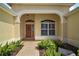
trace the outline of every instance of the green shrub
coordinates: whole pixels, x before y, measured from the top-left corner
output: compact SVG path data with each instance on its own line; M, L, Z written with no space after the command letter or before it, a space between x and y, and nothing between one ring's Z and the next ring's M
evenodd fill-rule
M41 49L47 49L50 45L54 45L55 47L55 42L54 41L50 39L45 39L47 40L42 40L40 41L42 42L38 43L38 47Z
M16 42L12 42L12 44L11 42L8 48L12 50L10 51L14 51L17 47L15 43Z
M21 46L21 41L16 41L18 42L13 42L9 43L7 42L4 46L0 45L0 55L3 56L8 56L12 54L12 52L16 50L16 48Z
M58 51L57 53L58 49L58 45L57 42L50 39L46 39L48 40L42 40L40 41L42 42L38 43L38 47L42 49L45 49L45 51L43 55L48 56L61 56L61 55Z
M22 45L20 39L19 41L10 43L9 47L10 49L15 50L16 48L21 46Z
M8 42L4 45L5 46L0 47L1 50L0 55L5 55L6 56L11 54L11 49L7 48L9 47Z
M21 41L22 42L21 40L17 40L19 41L15 42L16 46L18 47L22 45Z
M44 53L45 56L60 56L62 55L58 52L57 52L55 47L53 46L51 46L47 49L46 50Z

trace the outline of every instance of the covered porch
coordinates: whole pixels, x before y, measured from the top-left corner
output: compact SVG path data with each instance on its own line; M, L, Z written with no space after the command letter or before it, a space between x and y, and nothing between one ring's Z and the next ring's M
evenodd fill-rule
M61 23L61 19L59 15L55 14L23 14L20 19L20 36L23 40L24 39L28 40L26 39L31 40L29 39L34 40L50 39L61 39L62 31L61 26L62 28Z
M63 16L67 13L65 12L64 14L64 10L62 13L61 10L55 9L57 10L53 9L50 8L49 10L47 5L46 8L47 9L42 9L42 6L39 7L41 8L36 7L35 6L32 10L30 6L29 8L22 10L24 9L21 10L15 9L17 10L16 11L18 10L17 15L17 17L15 21L16 23L16 27L17 31L16 29L17 32L15 33L19 34L17 36L21 39L27 39L25 40L29 39L28 40L30 39L35 40L50 39L57 39L67 41L67 21L65 17Z

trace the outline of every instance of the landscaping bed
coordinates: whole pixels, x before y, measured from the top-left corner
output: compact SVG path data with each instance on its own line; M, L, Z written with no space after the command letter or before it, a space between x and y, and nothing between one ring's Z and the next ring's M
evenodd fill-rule
M76 55L76 56L79 56L79 51L77 47L75 47L67 43L64 43L60 41L54 41L55 40L47 39L47 40L41 40L41 42L38 43L38 50L39 50L39 54L40 56L68 56L68 55L72 55L72 56L74 55L75 56ZM66 54L70 52L71 54L65 55ZM64 55L64 52L66 52ZM63 51L62 50L63 50ZM66 51L67 51L67 52Z
M38 47L40 55L41 56L61 56L61 53L58 52L56 44L53 40L47 39L49 40L42 40L39 44L38 42Z
M20 41L19 39L18 41L9 43L7 42L4 46L0 45L0 56L15 56L23 46L22 43L21 39Z

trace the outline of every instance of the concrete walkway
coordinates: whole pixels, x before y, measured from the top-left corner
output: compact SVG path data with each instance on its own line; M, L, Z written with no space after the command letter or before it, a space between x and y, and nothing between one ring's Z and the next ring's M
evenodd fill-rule
M16 56L39 56L39 52L36 48L37 44L39 41L24 41L23 45L24 45L22 49L18 52Z

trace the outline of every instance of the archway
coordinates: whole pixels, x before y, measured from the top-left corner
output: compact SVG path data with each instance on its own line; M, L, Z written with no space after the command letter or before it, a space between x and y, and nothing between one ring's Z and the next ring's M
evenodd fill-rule
M55 14L52 13L52 14L25 14L21 16L20 23L20 30L21 38L25 38L24 39L26 38L26 33L28 37L29 36L26 32L26 24L34 24L34 36L35 40L38 40L48 38L61 39L61 33L62 35L61 31L62 33L61 24L61 19L59 15ZM57 35L44 36L41 35L41 21L46 20L50 19L48 20L54 20L56 25L55 26L55 34ZM32 25L27 26L30 27ZM29 17L27 16L29 15ZM28 30L29 30L29 29L28 28ZM27 32L28 32L28 31L27 30Z

